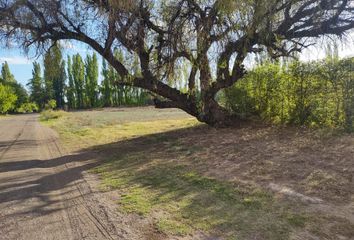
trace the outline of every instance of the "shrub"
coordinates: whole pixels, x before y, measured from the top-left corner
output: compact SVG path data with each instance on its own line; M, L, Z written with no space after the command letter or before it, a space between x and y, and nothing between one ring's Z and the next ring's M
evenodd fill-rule
M303 63L296 61L289 63L282 64L269 62L258 66L249 72L245 78L241 79L233 86L224 92L224 100L226 107L241 117L248 117L252 115L260 116L264 120L275 122L288 123L302 125L317 126L342 127L349 131L354 131L354 80L353 76L354 62L354 58L340 60L331 58L322 61Z
M236 86L225 90L225 92L224 96L226 101L225 102L226 107L230 109L233 112L242 118L247 118L253 115L258 115L258 113L256 109L255 99L249 95L248 91L240 86Z
M44 110L52 110L56 108L57 107L56 100L52 99L50 100L46 103L44 108L46 109Z
M12 110L16 107L15 106L17 100L17 97L14 92L12 88L10 86L4 85L0 83L0 113L4 114L11 110Z
M32 102L30 103L23 103L16 111L19 113L29 113L38 112L39 108L37 104Z
M51 110L45 110L41 112L40 119L42 121L46 121L54 119L57 119L63 117L65 114L65 112L60 110L61 111L56 111L49 109Z

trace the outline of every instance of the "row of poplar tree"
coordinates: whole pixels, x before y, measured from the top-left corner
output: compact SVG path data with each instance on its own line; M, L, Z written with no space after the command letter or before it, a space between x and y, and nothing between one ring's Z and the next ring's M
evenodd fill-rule
M71 109L84 109L98 107L109 107L143 105L150 103L150 95L145 91L136 88L118 85L119 76L115 70L103 60L101 72L96 54L88 55L84 58L79 54L68 56L65 62L60 46L55 45L45 54L43 63L44 69L42 78L41 66L38 62L33 63L32 77L28 84L30 91L30 99L38 105L40 109L44 108L47 102L51 100L56 100L56 107L60 109L66 108ZM131 61L132 67L138 63L135 58ZM122 54L117 50L115 54L122 59ZM102 74L102 80L99 84L99 75Z

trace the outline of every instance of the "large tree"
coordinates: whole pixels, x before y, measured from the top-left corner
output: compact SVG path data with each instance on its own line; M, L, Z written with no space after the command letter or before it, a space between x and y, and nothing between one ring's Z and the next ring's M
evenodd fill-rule
M215 96L219 91L232 85L246 74L243 64L245 60L251 53L267 51L274 57L298 52L324 35L341 35L354 27L354 11L353 0L187 0L129 0L125 1L117 0L0 0L0 33L3 40L20 42L26 48L34 45L39 49L47 46L53 41L72 39L88 44L107 60L120 75L119 84L144 88L162 97L155 101L157 107L176 107L184 110L202 121L213 125L227 123L231 115L217 103ZM141 76L135 76L129 71L129 67L114 56L114 48L119 48L128 56L138 56L140 64ZM182 91L171 86L170 78L178 80L177 68L184 62L189 62L188 91Z

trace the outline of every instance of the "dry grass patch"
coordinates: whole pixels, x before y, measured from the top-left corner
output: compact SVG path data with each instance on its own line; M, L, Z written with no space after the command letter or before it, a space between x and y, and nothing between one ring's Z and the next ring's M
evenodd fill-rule
M155 112L148 108L145 121L140 113L126 112L117 120L113 120L111 116L119 116L119 112L112 113L105 119L104 111L101 116L98 112L73 113L48 123L59 132L68 147L80 142L79 148L89 147L99 153L103 161L94 171L102 178L102 188L106 191L113 191L119 196L117 201L120 211L136 214L151 220L156 229L168 236L173 235L191 239L195 238L195 233L201 231L214 238L233 239L350 239L354 237L350 230L354 222L354 214L347 210L352 202L354 194L353 168L354 136L304 129L249 125L234 129L214 129L198 123L192 118L173 113L168 117L162 113L154 119ZM316 205L302 202L297 199L286 198L281 194L269 192L268 185L274 184L285 187L302 196L322 199L321 204ZM137 121L131 121L132 115L136 114Z
M55 121L49 121L45 123L54 129L60 134L62 141L66 148L72 151L97 145L101 145L126 139L134 138L154 133L164 132L173 129L180 129L193 126L199 124L195 119L188 116L177 111L177 113L171 112L172 117L168 115L169 111L167 113L159 111L154 112L151 108L140 108L139 112L135 108L131 109L111 112L100 111L82 112L67 113L63 115ZM147 116L146 121L143 121L142 116L143 111ZM136 121L130 121L136 115Z

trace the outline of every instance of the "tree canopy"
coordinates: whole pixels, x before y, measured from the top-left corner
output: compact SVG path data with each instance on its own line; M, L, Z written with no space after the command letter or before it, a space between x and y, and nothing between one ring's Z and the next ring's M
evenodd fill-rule
M87 44L104 57L120 76L117 80L122 85L144 88L160 96L155 102L157 107L176 107L184 110L202 121L212 125L228 123L231 114L215 100L215 96L221 89L228 88L247 74L243 65L246 58L252 53L267 52L273 57L286 56L302 50L315 42L316 38L326 35L342 36L346 32L354 27L354 0L242 0L170 0L166 1L132 0L127 1L109 0L0 0L0 37L7 42L17 41L26 49L33 46L38 50L45 50L54 42L61 40L76 40ZM180 66L188 62L188 88L186 92L174 87L172 81L178 81ZM118 48L127 56L138 58L140 64L139 75L135 74L128 64L115 56L114 51Z
M2 83L6 83L7 84L16 82L16 81L13 74L10 71L10 69L8 63L6 61L2 64L1 73L1 77L0 79Z

